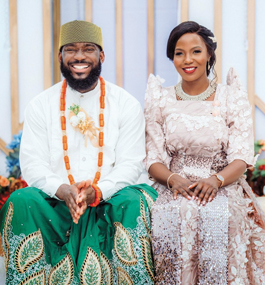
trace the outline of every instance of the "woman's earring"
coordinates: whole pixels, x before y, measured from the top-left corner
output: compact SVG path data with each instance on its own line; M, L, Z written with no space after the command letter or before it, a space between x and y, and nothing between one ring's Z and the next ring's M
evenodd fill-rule
M211 60L207 61L207 69L209 72L211 67L210 66L210 61Z

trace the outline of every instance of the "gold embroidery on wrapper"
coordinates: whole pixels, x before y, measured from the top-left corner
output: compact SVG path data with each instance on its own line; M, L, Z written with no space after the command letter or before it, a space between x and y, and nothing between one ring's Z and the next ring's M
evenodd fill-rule
M9 234L12 220L13 216L13 204L11 201L10 203L7 211L6 218L3 233L5 249L5 263L6 273L8 267L10 255L10 248L9 244L8 239Z
M43 269L31 275L21 282L19 285L33 285L31 284L38 285L42 285L46 283L46 277L45 270Z
M5 256L5 252L2 246L2 237L0 232L0 257Z
M105 255L101 252L100 254L101 264L103 279L103 284L113 285L113 270L111 265L109 261Z
M151 252L150 239L142 236L140 239L142 247L142 253L145 266L146 269L148 274L153 282L155 281L154 274L153 260L152 259Z
M116 229L114 239L114 249L117 256L120 261L124 264L130 266L135 265L138 261L137 257L134 251L133 243L132 238L129 232L125 229L121 223L115 221L114 225Z
M68 285L72 284L74 272L74 268L72 259L69 253L67 253L65 257L54 267L51 270L48 279L48 285L53 285L57 284L64 285Z
M119 267L117 267L118 277L118 284L121 285L134 285L134 284L129 275L125 270Z
M38 231L31 234L30 234L21 241L15 253L15 262L17 269L19 273L24 273L32 264L37 262L38 261L43 257L44 253L44 245L42 237L40 230L38 230Z
M103 276L102 272L99 258L96 252L92 249L88 247L86 256L81 269L80 276L80 284L84 284L84 285L88 284L95 285L99 285L103 284Z
M146 217L144 203L141 197L140 208L141 216L144 223L146 229L149 235L151 235L151 230L148 225Z
M154 199L145 191L142 189L139 190L142 192L146 199L148 206L148 207L150 211L154 203Z

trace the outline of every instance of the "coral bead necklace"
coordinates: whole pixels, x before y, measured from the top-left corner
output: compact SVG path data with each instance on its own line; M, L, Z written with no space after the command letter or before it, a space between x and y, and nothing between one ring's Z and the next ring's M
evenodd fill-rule
M99 204L101 197L101 192L97 184L101 176L101 170L103 163L103 156L104 134L104 120L105 98L105 82L103 78L99 76L100 84L100 105L99 120L99 124L98 149L99 147L98 154L98 167L93 181L92 186L95 191L96 197L94 202L89 206L95 207ZM64 159L65 165L67 172L69 181L71 185L75 183L70 167L70 163L68 153L68 147L66 130L66 126L65 107L66 103L65 99L67 84L66 80L64 79L61 89L60 100L61 123L62 135L62 141L64 153Z

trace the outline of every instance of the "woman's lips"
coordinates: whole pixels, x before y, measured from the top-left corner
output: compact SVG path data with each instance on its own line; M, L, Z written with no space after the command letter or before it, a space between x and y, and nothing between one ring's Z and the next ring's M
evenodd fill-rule
M196 69L196 67L189 67L187 68L183 68L183 71L188 74L194 73Z

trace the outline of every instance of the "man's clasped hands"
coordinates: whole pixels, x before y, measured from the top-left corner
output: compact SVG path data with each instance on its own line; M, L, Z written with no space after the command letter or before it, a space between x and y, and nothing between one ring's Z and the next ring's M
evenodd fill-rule
M95 191L92 186L91 184L91 180L85 180L87 181L82 181L74 184L72 185L62 184L58 189L56 193L56 196L60 199L64 201L65 201L67 207L68 207L74 223L78 224L78 222L80 218L85 212L89 204L92 204L95 200Z

